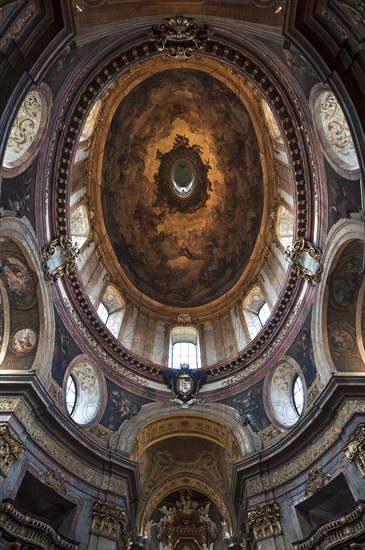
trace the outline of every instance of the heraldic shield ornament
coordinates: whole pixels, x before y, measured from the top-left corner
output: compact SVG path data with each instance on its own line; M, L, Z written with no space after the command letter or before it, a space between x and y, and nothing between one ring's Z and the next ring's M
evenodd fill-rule
M173 397L174 398L169 401L177 404L185 409L194 403L198 402L197 396L200 388L205 382L207 373L199 369L191 370L188 364L182 364L179 369L168 369L163 375L166 385L172 389Z
M192 391L193 387L193 381L190 375L186 374L187 373L183 373L181 374L180 374L177 380L177 387L178 393L185 395L187 395Z

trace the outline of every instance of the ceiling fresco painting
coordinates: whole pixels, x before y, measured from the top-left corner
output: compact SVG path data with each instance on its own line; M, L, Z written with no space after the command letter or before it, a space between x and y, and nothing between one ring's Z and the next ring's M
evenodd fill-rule
M161 72L143 81L127 95L115 112L105 144L101 188L103 210L106 228L112 245L120 264L137 288L151 298L166 305L178 307L193 307L205 304L227 292L237 281L245 269L259 233L263 208L263 187L259 148L254 129L246 108L234 93L217 79L199 71L182 69Z

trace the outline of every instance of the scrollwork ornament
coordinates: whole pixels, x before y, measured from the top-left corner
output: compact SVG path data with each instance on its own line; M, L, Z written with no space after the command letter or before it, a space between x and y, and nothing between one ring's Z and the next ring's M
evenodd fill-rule
M321 489L325 484L326 480L330 479L330 474L325 474L317 468L313 468L308 474L305 490L305 495L307 496L312 493L314 493Z
M350 131L343 111L340 106L335 96L332 92L328 92L324 97L321 103L321 112L323 115L327 124L327 136L329 143L333 145L339 149L343 155L347 155L354 150L354 146Z
M344 449L345 454L348 459L352 462L354 460L362 476L365 477L365 424L360 424L357 429L353 438L352 438Z
M294 244L287 247L285 251L285 256L296 273L305 279L308 283L315 284L320 282L323 269L322 258L322 254L318 247L303 238L297 240Z
M269 425L258 433L259 436L266 442L268 442L275 438L279 436L281 432L275 427L273 425Z
M49 468L47 472L39 472L38 477L49 487L55 491L67 495L70 493L66 486L64 474L57 468L55 467L53 468Z
M62 236L52 240L42 248L42 260L41 264L46 280L53 282L59 280L63 275L73 273L80 252L77 246L73 244L71 240L64 236Z
M7 145L14 153L20 153L35 139L36 126L35 122L39 112L41 111L41 102L38 93L34 91L28 93L20 107L9 137Z
M165 19L161 25L153 27L150 34L150 39L156 43L158 51L168 51L170 56L183 61L193 56L193 52L204 50L206 42L210 38L211 34L206 28L199 25L193 19L178 15L174 17Z

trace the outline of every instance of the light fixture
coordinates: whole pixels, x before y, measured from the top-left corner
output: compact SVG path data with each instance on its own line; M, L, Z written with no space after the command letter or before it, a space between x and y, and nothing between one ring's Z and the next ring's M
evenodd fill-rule
M275 10L275 14L278 14L282 12L283 10L283 5L279 5L277 9Z
M83 10L79 4L76 4L74 10L75 8L75 12L83 12Z

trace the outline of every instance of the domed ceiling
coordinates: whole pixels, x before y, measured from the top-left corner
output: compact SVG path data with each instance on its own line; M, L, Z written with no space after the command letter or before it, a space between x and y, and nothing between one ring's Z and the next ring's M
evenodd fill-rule
M111 123L105 144L101 185L102 205L105 224L115 254L121 266L137 289L158 302L175 307L193 307L203 305L223 295L236 283L246 267L257 238L261 223L264 193L259 148L254 129L247 110L238 97L220 81L203 72L186 69L172 69L151 76L137 85L118 106Z

